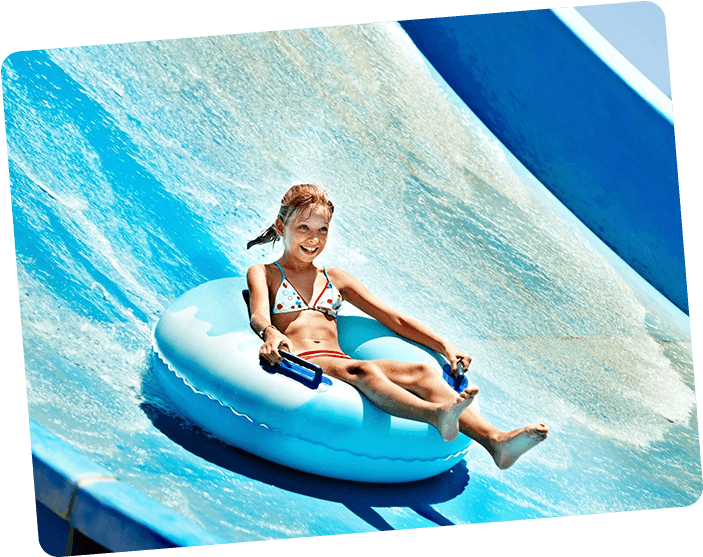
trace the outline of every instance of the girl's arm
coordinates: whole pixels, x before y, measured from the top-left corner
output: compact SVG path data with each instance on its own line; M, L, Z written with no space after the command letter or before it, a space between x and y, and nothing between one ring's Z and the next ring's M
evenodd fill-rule
M272 325L270 315L270 303L266 267L261 264L250 267L247 273L247 280L250 296L250 327L265 341L260 350L261 355L273 364L279 364L282 359L277 349L285 347L290 350L291 345L288 338Z
M457 364L460 360L467 371L472 359L468 355L458 350L435 333L428 327L418 320L405 316L375 296L355 278L340 269L327 269L331 276L332 281L340 292L344 300L349 302L393 331L407 339L427 347L445 356L456 373Z

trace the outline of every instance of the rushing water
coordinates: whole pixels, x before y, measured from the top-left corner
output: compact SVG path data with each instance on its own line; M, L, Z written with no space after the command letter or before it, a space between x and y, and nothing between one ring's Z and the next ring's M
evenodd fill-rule
M691 505L701 494L701 473L688 318L631 272L527 174L438 78L396 23L366 25L16 53L2 66L28 398L30 416L133 486L227 540L239 541ZM277 467L217 443L180 420L152 377L149 334L164 307L177 295L209 279L244 273L249 265L277 257L268 248L246 251L245 242L269 224L288 185L299 181L319 183L328 190L337 208L324 263L344 268L397 308L423 321L473 356L472 379L481 388L481 412L504 429L542 420L551 425L550 438L506 473L499 473L479 447L473 447L462 466L435 479L404 487L372 487L311 477Z

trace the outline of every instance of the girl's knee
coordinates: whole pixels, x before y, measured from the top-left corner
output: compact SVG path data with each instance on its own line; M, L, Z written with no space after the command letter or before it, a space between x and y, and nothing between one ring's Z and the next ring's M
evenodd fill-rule
M383 372L378 365L370 361L362 361L348 370L351 377L350 383L367 384L372 382L382 376Z
M428 364L419 364L413 368L410 388L424 398L428 400L439 401L447 399L449 396L454 394L434 367Z
M407 373L408 383L415 385L425 385L433 380L437 374L435 368L428 364L416 364L409 367L406 373Z
M423 378L427 378L436 375L436 371L434 367L429 364L418 364L415 368L415 372L418 377L422 379Z

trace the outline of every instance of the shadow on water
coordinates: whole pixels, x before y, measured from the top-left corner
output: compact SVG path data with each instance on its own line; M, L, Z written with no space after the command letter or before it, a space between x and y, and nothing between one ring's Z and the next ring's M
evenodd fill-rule
M247 478L291 492L331 502L340 503L374 528L381 530L394 529L373 507L405 507L437 525L445 526L454 524L431 505L452 500L464 491L471 479L464 460L448 471L429 479L399 484L366 483L334 479L299 471L268 461L216 439L185 417L172 414L157 403L147 400L141 403L141 408L156 428L174 442L193 454L215 465ZM154 401L167 398L161 389L157 379L150 371L144 377L143 391L147 399ZM153 397L144 392L151 391Z

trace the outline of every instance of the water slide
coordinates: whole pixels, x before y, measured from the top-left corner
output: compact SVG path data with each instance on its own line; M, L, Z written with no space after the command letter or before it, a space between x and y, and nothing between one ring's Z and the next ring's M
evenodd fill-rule
M587 226L640 275L687 314L688 307L672 109L672 102L613 49L574 9L556 9L548 12L539 10L504 14L483 14L468 18L444 18L403 22L403 27L416 45L456 93L525 167Z
M74 548L122 550L308 537L678 507L694 504L701 494L700 451L670 103L618 59L574 11L563 9L414 22L374 24L13 53L3 64L3 93L33 465L42 546L49 552L62 552L71 537ZM372 485L326 479L283 468L216 441L181 417L153 377L149 337L156 319L173 298L206 280L242 274L249 265L275 257L267 249L247 253L245 245L275 213L282 189L299 180L323 183L339 207L324 263L345 268L406 313L418 318L473 355L472 380L481 388L482 413L504 429L543 419L553 428L550 440L503 474L476 445L456 468L432 479L405 485ZM638 172L615 171L619 163Z

